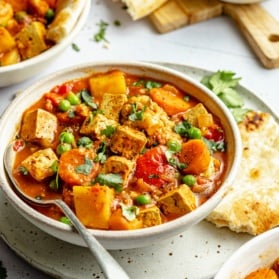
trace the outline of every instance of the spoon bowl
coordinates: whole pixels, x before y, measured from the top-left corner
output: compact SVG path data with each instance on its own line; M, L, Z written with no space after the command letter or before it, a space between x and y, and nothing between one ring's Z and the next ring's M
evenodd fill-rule
M30 196L25 193L19 186L16 180L13 175L13 166L16 153L14 146L14 142L11 142L7 147L4 152L3 163L4 161L4 167L13 186L18 195L27 202L34 205L42 206L46 206L54 204L60 208L63 212L69 219L74 227L78 232L81 236L95 258L97 262L102 270L106 278L122 278L124 279L129 277L122 267L119 264L111 255L100 243L86 228L79 220L74 213L66 203L61 199L37 199Z

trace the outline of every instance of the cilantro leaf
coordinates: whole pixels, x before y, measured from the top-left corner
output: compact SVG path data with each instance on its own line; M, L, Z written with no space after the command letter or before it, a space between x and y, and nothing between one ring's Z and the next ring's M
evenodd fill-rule
M243 108L244 104L243 97L237 92L237 87L241 78L235 78L235 73L231 71L220 71L220 70L212 74L205 76L201 79L201 83L214 92L231 111L236 121L239 122L243 121L248 109Z
M80 93L81 98L87 106L91 107L93 109L97 109L97 104L95 103L94 102L93 98L87 90L82 90L78 93Z
M121 204L122 214L128 221L132 221L137 218L136 217L139 212L139 208L136 206L128 206L122 203Z
M224 102L226 106L230 108L231 107L242 107L244 104L244 102L242 98L234 89L230 88L226 88L222 93L218 94L218 97Z
M123 181L122 176L119 174L111 173L103 174L105 173L100 173L96 178L94 182L94 183L98 183L101 185L105 185L109 187L113 188L117 191L115 192L120 192L122 191Z
M201 82L209 88L215 93L218 95L218 94L222 92L227 88L235 88L238 84L240 79L242 78L234 78L235 75L236 74L230 71L217 71L217 72L211 75L204 78Z
M89 175L92 170L94 164L92 160L91 160L86 157L85 156L85 160L84 164L80 165L75 168L76 173L87 175Z

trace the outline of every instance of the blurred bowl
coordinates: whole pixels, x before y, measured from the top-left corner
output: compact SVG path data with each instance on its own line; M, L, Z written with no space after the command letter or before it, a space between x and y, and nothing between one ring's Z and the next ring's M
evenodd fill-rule
M241 158L241 141L238 128L234 119L229 111L216 95L206 88L199 82L185 75L178 72L161 66L140 62L101 62L77 66L54 73L38 82L21 93L13 100L2 116L0 127L1 132L0 137L0 155L3 157L4 150L10 141L14 138L20 122L23 111L37 100L46 92L55 86L69 80L88 76L93 73L106 72L112 69L118 69L128 73L169 82L192 95L201 102L206 104L207 108L220 119L225 131L227 142L228 160L226 170L222 184L217 192L207 201L190 213L174 220L160 225L136 230L122 231L97 230L89 229L103 244L107 249L126 249L147 246L151 244L178 234L188 229L206 217L217 205L221 200L228 187L232 182L236 174ZM58 238L74 244L84 246L84 243L80 236L67 225L49 218L39 213L19 198L12 188L9 180L4 170L2 161L0 176L2 188L11 204L15 207L17 211L31 222L44 231Z
M250 273L260 268L269 268L279 256L279 228L274 228L255 237L250 240L243 245L237 250L233 254L224 264L214 278L215 279L242 279Z
M53 62L58 59L63 50L70 46L74 39L83 27L87 19L90 9L91 1L85 0L85 4L79 17L75 25L70 33L58 43L52 47L38 55L31 58L15 64L6 66L0 67L0 87L3 87L19 83L32 77L49 66L51 62Z
M258 3L263 1L265 0L221 0L222 2L226 2L236 4L247 4Z

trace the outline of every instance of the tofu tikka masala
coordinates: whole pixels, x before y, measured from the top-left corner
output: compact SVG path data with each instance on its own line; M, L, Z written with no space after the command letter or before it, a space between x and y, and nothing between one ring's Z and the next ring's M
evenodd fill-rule
M59 84L44 94L42 98L27 109L23 115L14 146L17 152L14 168L14 176L23 190L37 199L52 197L60 197L70 206L84 225L89 228L112 230L125 230L136 229L158 225L182 216L194 210L211 197L219 189L226 167L226 138L219 119L208 110L205 105L172 84L161 81L132 75L117 69L100 73ZM35 208L42 213L57 220L66 220L61 211L55 205L45 208Z

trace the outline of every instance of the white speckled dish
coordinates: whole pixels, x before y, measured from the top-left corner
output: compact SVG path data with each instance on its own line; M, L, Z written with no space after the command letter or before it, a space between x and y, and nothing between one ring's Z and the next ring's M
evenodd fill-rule
M252 238L249 234L237 234L226 229L218 229L213 225L207 222L203 221L185 232L157 244L144 248L111 251L112 254L132 277L134 279L148 278L157 279L165 278L176 279L209 279L213 277L223 264L233 253L237 249L244 243ZM9 246L19 255L32 265L56 278L70 279L89 279L87 278L99 279L103 278L101 272L89 251L85 248L70 244L55 238L41 231L26 220L9 204L0 189L0 231L2 237ZM240 86L240 90L245 98L245 102L246 106L268 112L274 115L279 122L278 118L272 110L258 97L252 92L245 88ZM164 63L164 65L186 73L197 80L209 73L208 71L182 65L176 65Z

